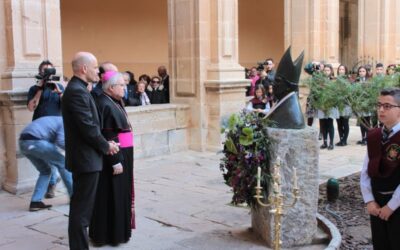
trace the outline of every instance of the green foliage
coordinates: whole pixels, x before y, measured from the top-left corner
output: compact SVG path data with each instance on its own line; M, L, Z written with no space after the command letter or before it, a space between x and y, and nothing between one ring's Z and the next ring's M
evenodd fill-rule
M306 84L310 87L310 94L309 96L311 105L315 108L327 112L333 108L338 108L341 112L346 106L350 106L354 114L358 117L364 116L363 114L376 112L375 107L378 97L381 90L388 87L399 87L399 73L392 76L379 77L375 77L364 83L354 82L356 83L351 83L347 78L339 77L334 80L330 80L321 74L315 74L310 79L306 80Z
M272 142L267 133L266 127L271 126L271 122L266 119L260 117L254 112L248 113L243 112L238 114L233 114L228 120L222 131L225 135L226 139L224 143L223 156L220 163L220 168L223 173L223 177L227 185L231 187L233 191L232 204L237 205L245 202L252 207L255 201L253 197L255 192L257 169L260 166L262 170L262 175L261 184L265 190L268 190L268 184L270 180L269 172L270 162L270 147Z

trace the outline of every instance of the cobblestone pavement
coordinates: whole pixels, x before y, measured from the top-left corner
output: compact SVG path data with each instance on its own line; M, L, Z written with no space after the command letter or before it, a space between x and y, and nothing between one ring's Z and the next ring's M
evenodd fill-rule
M219 155L209 152L201 152L187 151L179 153L146 159L135 160L137 230L133 231L133 236L128 243L119 245L117 249L267 249L264 245L249 232L250 222L249 209L234 207L229 205L231 194L228 187L224 184L219 168ZM4 250L35 249L68 249L67 229L68 199L63 188L58 187L56 198L44 201L53 205L53 209L36 212L27 212L31 193L12 195L4 191L0 192L0 249ZM360 133L358 127L351 127L349 146L343 147L338 147L331 151L324 150L320 151L320 184L329 178L347 176L360 170L366 147L355 145ZM295 249L323 249L325 245L315 245ZM100 249L116 249L106 246Z

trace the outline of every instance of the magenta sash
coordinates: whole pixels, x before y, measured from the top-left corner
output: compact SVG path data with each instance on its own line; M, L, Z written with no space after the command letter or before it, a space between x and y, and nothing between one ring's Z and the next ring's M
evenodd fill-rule
M120 148L134 147L134 137L132 132L125 132L123 133L119 133L118 136L119 141L120 145Z

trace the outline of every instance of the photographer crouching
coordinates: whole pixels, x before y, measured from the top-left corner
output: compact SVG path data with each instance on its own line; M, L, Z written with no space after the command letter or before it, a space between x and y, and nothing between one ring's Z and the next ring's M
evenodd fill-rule
M61 116L61 101L62 95L64 91L64 87L59 83L57 83L60 79L60 77L56 76L56 70L51 62L47 60L43 60L40 64L38 68L38 75L35 76L36 80L36 84L30 87L28 95L27 107L29 111L33 112L33 116L32 121L42 117L49 116ZM47 192L45 195L46 198L53 198L55 195L55 188L58 182L61 180L56 169L52 167L52 171L50 181Z
M65 142L63 122L62 117L58 116L45 116L35 120L24 128L20 135L19 142L20 149L22 154L29 159L38 171L39 175L34 189L29 207L29 211L36 211L52 207L42 202L47 188L48 187L53 168L57 168L70 196L72 195L72 175L65 167L65 156L59 152L58 148L65 150Z

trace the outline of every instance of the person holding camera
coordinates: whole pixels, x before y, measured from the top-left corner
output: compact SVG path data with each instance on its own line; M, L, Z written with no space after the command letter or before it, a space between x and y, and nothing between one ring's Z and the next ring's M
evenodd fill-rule
M44 116L61 116L61 99L64 89L61 83L57 83L54 81L59 81L59 77L55 76L56 71L53 65L50 61L46 60L41 62L38 69L40 74L36 75L37 83L30 88L28 94L28 99L27 106L29 111L34 112L32 120L34 120Z
M55 76L56 71L52 63L48 60L43 60L40 64L38 68L39 73L34 77L37 79L37 83L30 87L28 94L27 107L29 111L33 112L33 116L32 121L42 117L49 116L61 116L61 99L64 89L63 85L54 81L59 81L59 77ZM55 189L57 184L61 179L59 176L56 168L52 168L52 171L50 181L47 192L45 195L45 198L54 198L55 194Z

